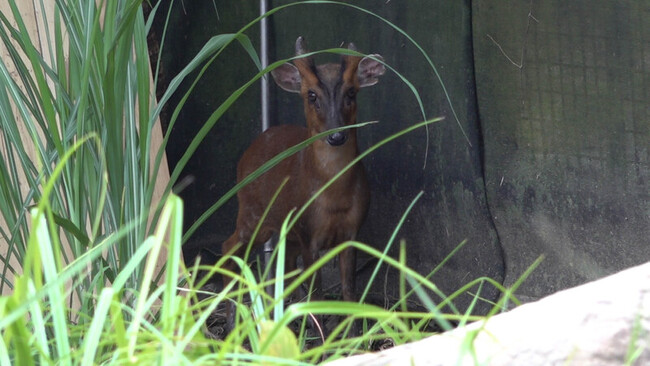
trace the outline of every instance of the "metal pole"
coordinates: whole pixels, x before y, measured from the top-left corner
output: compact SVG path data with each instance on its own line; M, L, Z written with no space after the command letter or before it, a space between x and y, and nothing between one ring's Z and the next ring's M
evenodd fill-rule
M267 73L261 80L261 107L262 113L261 117L262 121L262 130L264 131L270 127L269 89L269 79ZM260 55L262 68L266 68L268 65L268 18L266 16L260 20ZM264 258L265 266L269 264L273 247L273 238L264 243ZM268 0L260 0L260 15L264 15L268 10ZM269 289L266 290L270 293Z
M261 98L262 120L262 130L264 131L270 127L269 94L269 84L268 75L265 75L261 80ZM268 18L265 17L260 20L260 55L262 68L266 68L268 65ZM260 15L265 14L268 10L268 0L260 0Z

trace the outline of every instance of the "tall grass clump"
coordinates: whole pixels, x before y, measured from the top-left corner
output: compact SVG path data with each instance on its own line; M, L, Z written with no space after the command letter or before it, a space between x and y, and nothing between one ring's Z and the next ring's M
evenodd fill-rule
M176 306L180 263L180 205L174 197L166 214L163 208L175 179L160 181L166 139L154 149L153 132L162 105L154 99L155 82L151 76L146 37L157 8L145 22L140 0L81 1L65 0L30 2L36 7L32 12L24 11L30 4L16 0L8 0L0 16L0 40L7 56L0 61L0 239L7 248L0 253L0 293L10 295L0 300L1 364L21 364L78 361L81 354L88 364L110 360L102 350L115 352L114 360L123 358L122 348L128 346L127 356L132 358L151 339L139 340L136 333L148 329L158 336L172 337L174 328L156 329L150 322L171 315L160 312L158 301ZM183 79L206 59L214 56L235 38L256 57L245 35L222 35L213 38L186 69L174 79L162 99L167 101ZM173 215L178 240L167 256L151 262L164 253L163 236ZM35 14L39 32L32 32L24 14ZM165 276L159 263L166 263L170 269Z
M93 262L88 276L74 286L73 300L84 303L87 294L99 289L104 283L91 281L100 272L112 281L146 237L150 226L148 213L153 201L153 193L160 161L151 157L152 130L157 117L152 98L146 35L147 29L138 1L81 2L57 0L52 10L40 1L40 39L31 37L16 0L9 0L11 14L1 14L0 36L11 57L0 62L0 107L2 111L2 135L3 143L0 187L5 198L0 205L6 226L1 235L9 244L9 249L2 261L24 263L30 230L28 208L44 200L44 184L49 181L52 185L48 203L62 240L62 264L69 263L89 250L104 238L129 225L132 230L125 231L119 245L107 249L102 261ZM1 289L12 288L12 283L6 280L8 272L19 272L17 268L4 266ZM132 287L136 286L144 268L138 268L127 282ZM73 150L66 165L61 165L62 156ZM62 170L56 180L50 180L57 166ZM85 138L86 143L72 147ZM9 70L15 70L17 76L10 75ZM28 132L21 136L23 128Z
M221 197L186 233L182 232L183 207L178 197L170 193L185 164L212 127L247 88L286 59L261 70L226 99L207 120L167 179L160 180L165 146L181 108L195 84L223 49L236 41L259 67L259 60L245 32L260 19L256 19L234 34L215 35L171 82L159 101L154 98L157 80L151 76L146 38L154 17L159 16L156 4L147 20L142 13L142 0L79 1L75 0L35 1L39 34L31 35L20 0L7 0L7 13L0 13L0 39L8 57L0 60L0 238L8 247L0 253L0 365L67 364L309 364L362 351L374 340L390 338L395 344L421 338L432 321L444 329L474 318L453 308L453 300L466 290L486 282L505 290L489 279L477 279L456 293L446 296L428 279L439 267L424 277L404 265L403 245L399 260L386 256L397 235L388 239L384 253L358 242L346 242L323 256L316 265L300 273L283 273L284 238L303 208L288 218L275 253L275 273L259 276L245 259L236 259L241 271L227 274L237 279L216 293L199 295L206 280L189 274L201 271L222 276L224 256L215 266L185 269L181 259L181 246L200 224L243 186L320 136L310 139L279 155ZM287 295L304 283L324 263L349 246L378 258L374 279L382 262L402 272L400 287L403 299L391 309L360 303L323 302L284 304ZM238 303L236 328L223 340L206 337L205 322L221 304L246 297L248 304ZM306 317L321 314L344 316L342 323L315 347L307 347ZM189 75L195 75L190 88L173 111L168 130L160 144L154 144L154 127L163 106ZM390 141L440 119L427 119L418 93L410 82L397 73L413 92L421 108L424 120L382 141L360 155L360 159ZM410 312L405 301L414 293L426 305L426 311ZM352 5L330 1L308 1L277 7L272 13L299 4L328 3L368 12ZM348 332L351 321L360 321L364 335L352 339ZM263 291L268 285L275 285L273 294ZM344 49L333 49L326 52L354 53ZM297 335L289 327L301 323ZM394 229L396 234L410 209Z

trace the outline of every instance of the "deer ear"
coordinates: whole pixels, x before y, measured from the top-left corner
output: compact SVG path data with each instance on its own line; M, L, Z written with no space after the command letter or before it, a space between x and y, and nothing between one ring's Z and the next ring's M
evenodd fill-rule
M360 87L364 87L371 86L375 84L379 81L379 77L385 73L385 67L383 63L383 57L378 54L373 54L365 57L360 61L357 70L357 74Z
M299 71L297 67L288 63L286 63L271 71L271 73L277 85L288 92L299 93L301 89L301 77Z

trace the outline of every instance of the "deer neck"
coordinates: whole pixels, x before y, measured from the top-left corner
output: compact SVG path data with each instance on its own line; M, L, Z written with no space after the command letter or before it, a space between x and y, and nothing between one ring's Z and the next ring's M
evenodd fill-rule
M356 132L355 130L350 130L348 141L344 144L340 146L331 146L323 139L315 141L309 150L309 158L312 163L311 167L314 173L325 181L330 179L341 171L352 161L358 156L358 150ZM347 184L346 182L353 178L353 174L349 173L355 170L353 166L348 172L340 177L335 184Z

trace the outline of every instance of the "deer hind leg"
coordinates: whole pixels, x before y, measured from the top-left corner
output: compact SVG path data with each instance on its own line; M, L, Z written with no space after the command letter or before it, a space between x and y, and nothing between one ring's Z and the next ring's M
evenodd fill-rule
M241 258L246 251L246 245L248 245L250 241L250 235L242 235L240 231L236 230L222 245L222 256L235 256ZM235 323L236 305L234 301L226 301L226 332L228 333L234 329ZM262 230L251 245L256 247L270 238L272 234L272 232L268 230ZM238 266L234 260L226 260L223 266L225 270L232 273L236 273L240 272ZM233 279L232 277L225 273L222 275L223 281L223 287L225 288Z
M297 268L297 260L300 253L300 246L298 242L288 241L286 241L285 261L284 274L286 279L284 283L285 292L289 284L297 277L294 275L291 277L287 277L287 274L294 272ZM300 300L300 293L299 289L290 294L285 298L288 303L292 303L296 302Z
M241 252L241 247L237 248L239 241L237 232L234 232L222 245L222 255L225 256L229 255L238 256L239 252ZM234 272L236 265L232 260L229 260L224 263L224 269ZM233 279L226 274L223 274L223 285L224 287Z
M239 241L239 236L236 230L222 245L222 256L231 255L236 255L241 251L241 247L237 248ZM226 301L226 323L225 328L226 334L230 333L235 327L236 304L232 301ZM228 271L235 272L236 266L235 261L229 260L224 263L224 269ZM224 273L222 276L223 282L223 288L225 289L228 284L233 280L231 277Z

